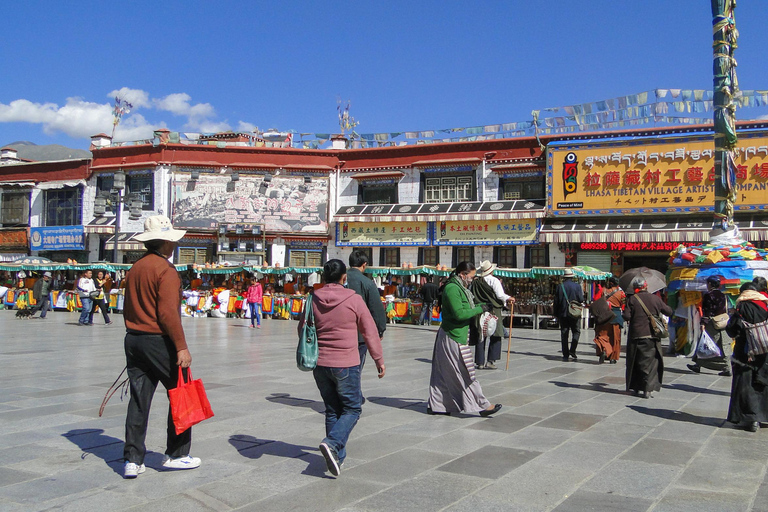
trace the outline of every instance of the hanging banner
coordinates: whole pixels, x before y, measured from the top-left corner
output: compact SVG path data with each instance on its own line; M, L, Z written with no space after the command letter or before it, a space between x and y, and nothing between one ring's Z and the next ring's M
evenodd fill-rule
M536 243L536 238L538 225L536 219L519 219L521 220L465 221L440 221L435 223L435 238L434 245L523 245Z
M30 228L30 248L34 251L82 250L84 249L84 228L81 224L76 226L40 227L34 227Z
M428 222L336 222L336 246L425 246L430 245L429 226Z
M217 175L202 172L197 181L192 183L189 175L178 175L174 181L173 225L179 228L215 228L221 224L263 224L267 232L299 232L328 233L328 178L312 178L311 183L305 183L304 176L296 177L270 176L271 180L265 183L264 176L240 175L240 179L233 183L229 174Z
M548 204L555 215L583 214L588 215L674 213L712 211L714 202L714 146L711 135L683 138L670 142L650 144L646 141L624 141L617 143L581 146L567 145L550 145L547 158L548 172ZM743 133L735 150L737 202L735 208L738 212L764 209L768 185L768 138Z

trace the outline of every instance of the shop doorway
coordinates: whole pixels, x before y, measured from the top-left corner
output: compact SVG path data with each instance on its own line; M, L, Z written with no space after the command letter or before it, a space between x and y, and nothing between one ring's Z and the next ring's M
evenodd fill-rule
M661 273L666 274L668 267L669 255L659 255L655 254L647 255L635 254L629 255L625 254L623 257L623 267L624 271L634 268L643 266L660 271Z

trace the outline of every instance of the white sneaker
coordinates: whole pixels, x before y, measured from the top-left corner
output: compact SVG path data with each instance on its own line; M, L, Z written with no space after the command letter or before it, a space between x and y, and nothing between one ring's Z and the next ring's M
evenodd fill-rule
M175 458L171 458L166 455L162 465L164 468L171 469L194 469L200 466L201 462L201 459L196 457L192 457L188 455L183 457Z
M140 474L145 472L145 464L138 465L134 463L129 462L125 462L124 469L124 478L129 479L136 478Z

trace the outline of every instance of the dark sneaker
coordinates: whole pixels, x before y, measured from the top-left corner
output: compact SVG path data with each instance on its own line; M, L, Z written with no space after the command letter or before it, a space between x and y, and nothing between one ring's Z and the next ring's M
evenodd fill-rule
M571 352L570 354L570 358L574 359L572 360L577 360L578 358L575 352Z
M336 454L332 447L324 442L320 444L319 448L326 462L327 468L331 474L335 476L339 476L340 472L340 465Z
M697 364L687 364L688 369L694 373L700 373L701 369L701 367Z
M603 364L604 363L607 356L605 351L602 351L599 357L599 364Z
M745 429L750 432L757 432L760 427L760 426L759 422L751 422L747 424Z

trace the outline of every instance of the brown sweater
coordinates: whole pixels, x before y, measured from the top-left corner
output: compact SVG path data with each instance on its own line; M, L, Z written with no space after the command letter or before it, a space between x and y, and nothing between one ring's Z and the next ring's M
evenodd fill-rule
M128 331L152 334L161 334L169 336L178 351L188 349L181 322L181 281L174 266L157 254L149 253L137 261L131 268L126 277L124 312L125 325Z

